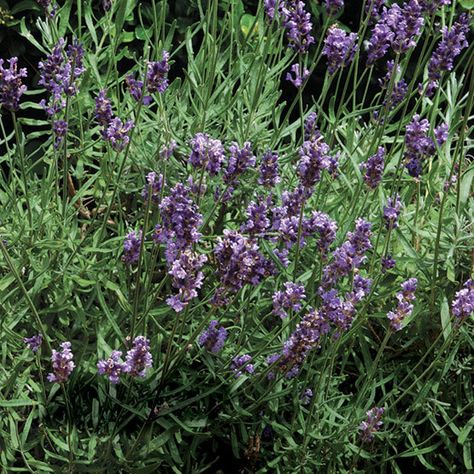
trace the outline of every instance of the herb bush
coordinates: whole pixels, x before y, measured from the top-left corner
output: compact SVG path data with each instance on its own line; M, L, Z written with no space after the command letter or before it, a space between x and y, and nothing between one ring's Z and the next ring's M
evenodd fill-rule
M3 60L0 66L1 133L1 335L0 462L4 472L412 472L466 472L473 469L472 313L474 308L472 162L473 49L469 44L469 3L445 0L369 1L345 8L342 0L308 1L267 0L246 6L239 1L198 1L190 6L197 21L175 21L166 1L42 2L19 2L16 8L35 8L36 24L32 33L24 21L15 23L18 32L42 58L39 64L24 64L22 57Z

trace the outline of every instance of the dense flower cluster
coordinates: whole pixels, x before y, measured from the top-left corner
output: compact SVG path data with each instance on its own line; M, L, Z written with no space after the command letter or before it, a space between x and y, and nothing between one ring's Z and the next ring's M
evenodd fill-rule
M142 239L143 239L143 235L141 230L137 231L133 231L128 234L127 235L124 241L124 253L122 257L122 261L127 264L130 265L137 263L139 258Z
M241 227L241 232L253 235L263 235L270 226L269 211L272 201L270 196L266 198L260 198L256 201L251 201L247 208L247 220Z
M328 34L324 42L324 47L321 53L327 57L328 69L329 74L334 74L339 69L348 66L352 61L358 49L358 35L355 33L348 33L334 25L329 28Z
M194 167L204 169L212 176L218 174L225 160L225 155L224 148L221 141L216 139L212 139L208 134L202 133L197 133L191 141L191 153L189 157L189 161Z
M306 388L301 397L301 401L302 405L308 405L313 397L313 392L310 388Z
M382 268L382 272L384 273L389 270L395 267L396 263L396 259L395 261L390 254L387 255L382 257L381 262Z
M314 38L311 34L312 26L310 13L306 12L304 2L299 0L280 0L281 5L280 10L282 18L282 23L287 31L287 38L291 48L300 53L305 53L314 42Z
M219 353L222 349L226 340L228 335L228 331L224 327L219 324L217 320L212 320L209 325L207 329L200 334L198 341L199 345L205 348L209 351L215 354Z
M9 66L8 68L3 68L4 60L0 58L0 105L10 111L17 111L19 108L19 104L20 98L26 90L27 88L22 82L22 78L27 77L27 72L26 68L22 68L18 69L18 58L13 57L8 60Z
M28 338L28 337L24 338L23 341L32 352L37 352L41 346L43 339L42 334L38 334L33 336Z
M320 138L312 140L305 140L299 150L300 159L297 165L297 172L301 185L307 188L312 188L321 178L321 172L325 169L329 169L330 163L329 146Z
M135 377L145 377L147 369L152 368L153 360L150 350L150 341L143 336L137 336L134 340L131 349L127 351L126 359L123 368L123 372Z
M386 229L394 229L398 227L398 218L400 214L402 206L401 200L399 195L397 194L394 199L388 196L387 205L383 208L383 213Z
M306 118L304 124L304 140L315 140L319 138L321 134L317 126L317 115L315 112L311 112Z
M374 407L366 412L366 420L362 422L359 426L360 434L362 441L367 442L373 440L375 433L379 431L383 424L382 420L381 420L384 413L384 408Z
M450 5L451 1L452 0L419 0L419 3L421 7L423 12L431 15L436 12L439 8L445 5Z
M430 125L427 119L421 119L417 113L406 127L405 144L405 151L406 167L410 176L418 178L421 174L422 170L422 160L427 157L432 155L436 149L433 141L428 135Z
M382 179L384 170L385 162L385 150L383 147L379 147L376 153L373 155L365 162L360 165L360 169L365 172L363 178L366 184L369 188L373 190L377 188L380 183Z
M246 141L241 149L236 142L233 142L229 148L230 153L226 169L225 169L223 178L225 183L230 186L234 186L239 183L238 178L242 174L249 168L254 166L256 162L256 158L252 151L251 143Z
M463 49L468 47L468 43L466 38L469 31L470 16L466 14L462 14L450 29L443 27L442 32L443 36L432 56L428 65L428 77L429 81L427 86L426 93L429 97L438 86L438 82L443 71L451 71L453 67L454 59L460 54Z
M329 15L333 15L339 12L344 6L344 0L325 0L325 6L326 10Z
M287 317L288 315L287 311L291 310L297 312L302 308L301 302L306 298L304 285L298 283L284 282L285 290L275 292L272 298L273 302L273 313L283 319Z
M402 291L397 293L396 298L397 296L398 304L395 311L390 311L387 315L388 320L389 318L391 328L395 331L398 331L402 329L402 324L405 318L411 314L413 310L413 305L411 302L415 300L415 293L417 286L417 278L411 278L401 284Z
M260 166L260 174L258 179L258 183L263 186L269 188L273 187L280 182L279 169L278 161L279 157L278 154L270 151L268 151L263 154L262 160Z
M253 373L255 369L253 364L249 363L252 359L251 355L246 354L241 356L237 356L232 359L231 368L235 374L236 378L240 377L245 370L249 375Z
M474 313L474 279L470 279L465 282L464 287L455 294L455 297L452 303L452 314L457 318L459 322L463 321Z
M389 97L385 98L383 105L389 104L392 109L402 102L406 95L407 94L408 86L404 79L396 80L396 77L400 75L401 69L398 64L395 72L395 64L393 60L389 60L391 61L387 61L387 72L383 79L379 79L379 83L383 89L389 89L390 83L392 86L391 93ZM393 74L396 76L392 78Z
M163 188L164 184L164 178L162 174L158 174L155 172L151 172L146 175L146 183L142 191L142 197L146 203L150 197L153 203L158 203L160 199L160 193Z
M51 363L52 361L52 372L48 374L47 379L51 382L63 383L67 381L75 366L73 359L73 354L71 351L71 343L67 341L60 344L61 349L60 351L52 350Z
M291 66L290 71L286 74L286 79L293 84L296 88L300 88L309 76L311 72L307 68L303 66L302 71L300 71L300 65L296 63Z
M120 376L124 371L125 365L120 359L122 355L121 351L113 350L109 358L105 360L100 360L97 364L98 373L101 375L107 375L110 382L114 384L118 384L120 380Z

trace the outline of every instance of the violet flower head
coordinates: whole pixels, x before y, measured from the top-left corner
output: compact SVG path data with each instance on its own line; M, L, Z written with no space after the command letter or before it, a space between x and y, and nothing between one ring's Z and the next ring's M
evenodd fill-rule
M462 289L456 292L454 300L452 302L452 313L457 319L459 323L471 316L474 312L474 280L469 278L465 283Z
M189 159L189 161L194 167L204 169L212 176L218 174L225 160L225 155L224 148L221 141L217 139L212 139L208 134L202 133L197 133L191 141L191 153Z
M319 239L316 246L321 253L322 258L326 258L329 248L336 238L337 227L337 223L326 214L319 211L313 211L310 218L304 218L302 223L303 233L302 231L303 237L307 237L311 236L315 233L319 233Z
M399 195L397 194L395 198L388 197L387 201L387 205L383 208L383 214L385 222L386 229L394 229L398 227L398 218L400 214L402 206L401 200Z
M269 19L273 20L275 16L275 10L277 6L277 2L278 2L280 7L284 0L264 0L264 6L265 12Z
M179 258L172 263L169 273L172 277L172 284L174 288L178 290L178 294L167 298L167 304L177 312L182 311L192 299L198 296L197 290L202 286L204 279L204 275L201 270L207 259L207 255L200 255L188 249L186 249L180 253Z
M157 92L161 94L165 92L168 87L169 83L168 78L168 74L170 69L169 60L170 55L167 51L163 51L161 61L149 62L147 66L147 79L146 83L147 89L150 94Z
M378 79L382 89L388 89L391 81L393 85L390 97L386 98L383 103L384 107L388 102L391 108L393 108L403 101L406 95L408 88L408 86L405 80L401 79L397 81L395 76L392 80L393 75L400 75L401 69L398 64L396 70L394 69L395 64L393 60L389 60L391 61L387 61L387 72L383 79Z
M146 203L151 195L152 203L158 203L160 198L160 194L164 184L164 179L162 174L158 174L155 172L149 172L146 176L146 183L142 191L142 197Z
M246 355L237 356L232 359L231 368L234 371L236 379L242 375L243 371L249 374L253 373L255 369L253 364L249 363L252 359L251 355L245 354Z
M290 82L298 89L299 89L310 75L310 71L304 66L302 72L300 70L300 66L297 62L291 66L290 71L286 75L286 80Z
M115 117L110 121L109 125L103 134L106 141L109 141L113 149L118 152L122 151L126 147L130 141L129 133L134 127L134 123L131 119L124 123L122 121L119 117Z
M257 201L251 201L247 208L247 220L241 227L241 232L253 235L263 235L270 226L270 220L268 216L270 212L269 208L272 202L270 197L266 198L259 197Z
M314 38L311 34L312 26L310 13L305 11L305 5L303 1L286 2L282 0L280 0L281 5L280 10L282 17L282 21L283 25L287 31L287 37L290 47L297 52L302 53L307 52L311 44L315 42Z
M445 5L450 5L451 1L452 0L419 0L420 7L422 8L423 13L426 13L430 15L434 14L438 9Z
M468 47L468 42L466 38L468 34L469 30L470 19L469 15L464 13L457 20L449 30L446 26L442 30L443 37L433 54L428 64L428 77L429 81L426 92L428 96L432 95L434 90L438 87L438 82L441 77L442 72L453 70L454 60L460 54L463 49Z
M365 5L365 10L366 12L371 18L372 19L377 21L380 17L380 15L382 8L385 4L385 0L367 0L366 4Z
M327 36L324 42L325 45L322 52L327 58L328 71L330 75L334 74L338 69L348 66L352 61L358 49L357 41L359 36L355 33L348 33L334 25L329 28Z
M273 302L273 313L283 319L287 317L288 315L287 311L291 310L297 312L301 310L302 306L301 302L305 299L305 288L302 284L290 282L284 283L285 290L275 292L272 298Z
M55 149L59 149L60 146L63 141L65 136L66 136L68 129L68 122L67 122L63 120L55 120L53 123L53 127L52 127L55 138L55 140L54 145Z
M362 422L359 426L360 436L363 442L372 441L374 438L374 434L379 431L383 424L382 419L384 412L384 408L374 407L366 412L366 420Z
M252 151L250 142L245 142L241 149L236 142L233 142L229 148L230 154L227 167L224 173L224 182L227 184L238 184L238 177L249 168L254 166L256 162L256 158Z
M13 57L8 60L9 66L8 68L3 68L4 60L0 58L0 105L8 110L15 112L19 109L19 103L21 97L28 87L22 84L22 78L27 77L27 72L26 68L22 68L18 69L18 57Z
M444 123L434 129L434 135L438 146L441 146L447 141L449 133L449 128L448 124Z
M381 58L386 54L390 47L393 39L394 38L394 34L390 27L387 25L383 19L382 19L377 22L372 31L370 39L367 46L368 54L367 64L371 65L377 60Z
M143 235L141 230L137 231L133 231L126 235L123 246L124 248L124 252L122 257L122 261L128 265L132 265L138 262Z
M338 13L343 9L344 5L344 0L325 0L325 4L326 12L330 15L334 15Z
M60 344L61 349L60 351L52 350L51 363L52 361L52 372L48 374L47 379L51 382L63 383L67 381L75 366L73 359L73 354L71 351L71 343L67 341Z
M99 93L95 100L95 117L97 122L103 127L107 128L112 120L113 116L111 101L106 96L107 91L103 88Z
M209 325L207 329L201 333L199 337L198 342L200 346L215 354L219 353L223 348L226 338L227 340L228 332L223 326L221 326L217 320L212 320Z
M120 376L125 370L125 364L119 361L122 355L121 351L113 350L109 358L105 360L101 360L97 363L97 367L99 375L107 375L109 381L113 384L118 384L120 380Z
M402 324L405 318L411 314L413 310L413 305L411 302L416 299L414 294L417 287L417 278L411 278L401 284L402 291L398 292L396 296L398 301L398 304L396 309L387 313L387 317L390 322L390 326L394 331L398 331L402 329Z
M225 229L223 238L218 238L217 244L214 250L214 254L217 262L217 274L221 282L221 286L235 293L239 290L246 284L257 285L265 278L269 276L274 272L274 268L270 261L266 259L260 251L259 247L256 240L245 237L235 231Z
M385 162L384 161L385 155L385 151L384 147L379 147L376 154L372 156L364 163L360 164L360 169L365 172L363 178L366 184L371 190L375 190L381 182L383 175Z
M150 341L143 336L136 336L131 349L127 351L126 359L124 366L123 371L134 377L145 377L147 369L152 368L153 360L150 350Z
M149 105L152 101L152 96L144 96L143 93L144 89L144 85L143 81L135 79L134 74L132 73L126 76L125 81L129 92L136 102L142 102L145 106Z
M45 61L39 62L38 66L40 73L39 85L43 85L48 92L60 95L64 88L62 87L63 81L68 81L68 77L65 76L71 71L67 71L65 64L65 54L64 49L65 41L62 37L53 48L52 52L47 57Z
M433 141L428 135L430 125L427 119L421 119L417 113L406 127L405 144L405 153L406 167L410 176L417 178L421 175L422 169L422 160L427 157L433 154L435 150L435 145Z
M301 185L307 188L312 188L321 178L321 172L329 167L330 164L329 147L321 138L314 140L308 140L303 143L299 150L300 159L297 165L297 172Z
M165 144L162 145L159 152L159 157L164 160L168 160L173 154L177 146L177 142L175 140L171 140L169 143Z
M305 405L309 405L313 397L313 392L310 388L306 388L301 397L301 404L305 406Z
M304 124L304 140L310 140L312 141L318 139L321 135L321 134L317 126L317 115L315 112L311 112L306 118Z
M258 180L258 184L265 186L263 187L271 188L280 182L279 169L278 161L279 157L277 152L266 151L263 156L260 167L260 174Z
M382 269L382 273L384 273L389 270L395 267L396 263L396 259L395 261L390 254L385 255L387 256L382 257L381 262Z
M43 339L42 334L38 334L31 337L26 337L22 340L32 352L37 352L41 346Z

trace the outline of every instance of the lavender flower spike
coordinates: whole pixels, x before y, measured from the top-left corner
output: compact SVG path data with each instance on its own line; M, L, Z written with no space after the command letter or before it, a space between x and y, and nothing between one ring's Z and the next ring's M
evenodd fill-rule
M387 201L387 205L385 206L383 211L386 229L394 229L398 227L398 218L400 214L402 206L401 200L399 195L397 194L394 200L389 197Z
M51 359L53 372L49 373L47 377L48 381L52 382L63 383L67 381L75 366L73 359L73 354L71 351L71 343L67 341L60 344L61 351L52 350L52 354Z
M32 352L37 352L41 346L43 339L42 334L38 334L33 336L28 338L28 337L24 338L23 341Z
M227 330L223 326L219 326L218 320L212 320L209 325L207 329L200 334L198 341L199 345L206 348L209 351L215 354L221 351L227 338L228 334Z
M273 294L273 313L279 316L283 319L288 316L287 310L299 311L302 307L301 302L305 297L305 290L304 285L291 282L284 283L285 289L284 291L278 291Z
M124 253L122 259L126 264L131 265L137 263L139 258L140 251L142 238L143 238L142 232L141 230L137 232L135 231L130 232L126 237L124 241Z
M109 380L113 384L118 384L120 380L120 376L124 371L125 367L124 363L120 362L120 358L122 354L122 351L113 350L109 359L104 360L100 360L97 364L98 372L101 375L107 375Z
M123 371L135 377L145 377L147 369L152 368L153 360L150 351L150 341L143 336L138 336L134 339L132 348L127 353Z
M375 433L379 431L383 423L381 420L384 413L384 408L375 407L366 412L367 419L361 423L359 427L361 440L365 442L372 441Z
M417 286L417 278L411 278L401 284L402 291L397 293L396 298L397 296L398 304L395 311L390 311L387 315L388 320L389 318L391 328L395 331L398 331L402 329L403 320L412 313L414 304L410 303L416 299L414 294Z
M21 68L18 70L17 64L19 58L13 57L8 60L9 64L9 69L3 68L4 60L0 58L0 105L8 110L15 112L19 109L19 104L20 98L26 90L26 86L22 84L21 78L28 76L26 68Z
M455 298L452 303L452 313L458 320L460 322L466 319L474 313L474 280L469 278L464 285L463 289L459 290L455 295Z
M191 141L191 153L189 159L189 161L194 167L204 169L212 176L218 174L225 160L224 148L221 141L216 139L212 139L208 134L202 133L197 133Z
M251 355L245 354L246 355L238 356L234 357L231 364L231 368L234 372L236 378L240 377L244 371L251 375L254 371L254 365L249 363L252 359Z
M338 13L344 6L344 0L325 0L325 4L326 12L330 15L334 15Z
M310 72L304 65L301 73L300 69L300 65L296 63L291 66L290 71L286 75L286 80L290 82L298 89L302 86L304 82L309 76Z
M343 30L334 25L329 28L328 34L324 42L325 45L321 53L327 57L328 67L328 71L331 76L333 74L339 69L349 65L352 61L358 49L357 41L359 36L355 33L348 34Z
M149 62L147 66L147 89L149 93L153 93L157 92L161 94L165 92L168 87L169 83L168 78L168 74L170 69L169 60L170 55L167 51L163 51L162 56L162 60L154 62Z
M305 5L303 1L286 2L282 0L280 0L281 5L280 9L282 17L282 21L283 25L287 31L287 37L291 48L300 53L304 53L308 51L310 45L315 42L314 38L311 34L312 26L310 13L305 11Z
M275 153L268 151L264 153L260 167L260 175L258 179L258 184L262 185L268 188L273 187L280 182L279 169L278 161L279 157L277 153Z
M361 171L365 171L363 178L368 187L372 190L376 189L380 183L382 179L384 168L384 164L385 150L383 147L379 147L376 154L375 154L368 159L367 162L361 164L360 167Z

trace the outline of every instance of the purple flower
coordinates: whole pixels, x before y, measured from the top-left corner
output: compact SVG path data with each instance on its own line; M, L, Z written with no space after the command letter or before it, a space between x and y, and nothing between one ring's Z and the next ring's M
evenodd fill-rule
M18 70L18 57L13 57L8 60L9 65L8 69L3 68L4 60L0 58L0 105L11 111L17 111L19 108L19 104L20 98L27 89L27 87L22 84L22 78L27 76L27 72L26 68L21 68Z
M387 52L391 44L394 37L394 34L390 27L381 19L373 28L371 37L368 43L368 55L367 64L371 65L377 60L384 56Z
M136 80L133 73L127 75L125 79L126 84L129 92L136 102L142 102L145 106L149 105L152 101L152 96L143 96L144 85L143 81Z
M109 358L105 360L100 360L97 364L98 371L99 375L107 375L109 380L113 384L118 384L120 380L120 376L125 370L125 364L119 361L122 355L121 351L114 350Z
M430 125L427 119L420 119L420 116L416 114L406 128L405 143L405 151L406 167L410 175L414 177L419 177L422 171L422 159L433 154L435 150L435 146L433 140L428 135Z
M110 142L113 149L118 152L123 150L128 144L130 140L129 133L134 127L134 123L131 119L124 123L122 121L119 117L114 117L111 121L104 133L105 140Z
M383 147L379 147L376 154L375 154L368 159L367 162L361 164L360 169L365 172L363 178L368 187L373 190L377 188L380 183L382 179L384 168L385 149Z
M313 393L311 389L310 388L306 388L301 397L301 404L303 405L307 405L310 403L313 396Z
M461 52L464 48L468 47L468 42L466 38L469 31L470 16L466 14L462 14L449 30L446 26L442 30L443 37L433 54L428 64L428 77L429 81L426 93L429 97L438 86L438 82L441 77L442 72L452 70L454 64L454 60Z
M304 285L291 282L284 283L285 289L284 291L279 291L275 292L272 299L273 301L273 314L280 316L283 319L288 316L287 310L291 310L298 312L302 308L301 301L305 300L305 290Z
M336 239L337 223L326 214L318 211L313 211L310 218L306 219L303 219L303 237L308 237L318 232L320 238L316 245L321 254L324 259L326 257L330 246Z
M395 107L402 102L406 95L408 88L406 81L402 79L398 81L392 79L393 73L396 76L400 74L401 70L400 66L398 64L395 72L394 67L395 65L393 60L389 60L391 61L387 61L387 72L384 78L379 80L382 89L388 89L391 82L392 82L393 86L390 97L385 99L383 105L389 103L391 108Z
M147 89L149 93L153 93L157 92L161 94L165 92L169 85L168 78L168 74L170 69L169 60L170 55L167 51L163 51L161 61L149 62L147 66Z
M286 75L286 80L292 83L296 88L300 88L305 80L310 76L310 72L307 68L303 66L303 70L304 71L300 72L300 65L296 63L291 66L290 71Z
M95 117L97 122L103 127L107 128L112 120L113 116L112 108L110 99L107 98L106 93L107 93L106 89L101 89L99 93L95 100Z
M198 211L198 207L190 197L191 189L181 183L177 183L171 190L169 196L164 197L160 205L160 210L162 221L162 226L158 225L155 228L154 240L160 242L166 243L167 247L167 258L168 262L173 262L176 256L176 252L190 247L200 239L201 235L198 230L202 223L202 216Z
M68 122L67 122L63 120L55 120L53 123L53 132L55 136L55 141L54 145L55 149L58 149L67 133L68 129Z
M280 7L284 0L268 0L264 0L264 8L266 13L270 20L273 20L275 13L276 6L278 1Z
M269 188L273 187L280 182L279 169L278 160L279 158L278 153L274 152L268 151L264 153L260 167L260 175L258 179L258 184L262 185Z
M149 198L149 193L151 190L151 199L153 203L158 203L160 198L160 194L164 184L164 179L162 174L158 174L155 172L151 172L146 175L146 180L147 182L144 187L142 192L142 196L145 202L147 202Z
M225 160L225 155L224 148L220 140L212 139L208 134L202 133L197 133L191 141L191 153L188 161L195 167L205 169L212 176L218 174Z
M316 183L320 181L322 170L326 169L330 166L329 146L321 139L317 139L315 140L308 140L303 143L299 150L300 159L297 165L297 172L302 186L306 188L312 188Z
M139 259L140 253L141 244L143 236L141 230L137 231L133 231L128 234L127 235L124 241L124 253L122 257L122 261L127 264L130 265L137 263Z
M394 229L398 227L398 218L400 214L402 206L401 200L399 195L397 194L393 201L390 196L387 201L387 205L384 207L383 212L385 223L386 229Z
M450 5L451 1L452 0L418 0L423 12L431 15L435 13L437 9L445 5Z
M143 336L137 336L133 342L132 348L127 352L126 359L124 364L123 371L134 377L145 377L147 369L152 368L153 360L150 351L150 341Z
M413 305L411 301L415 300L415 293L417 286L417 278L411 278L401 284L402 291L397 293L396 298L397 296L398 304L396 310L387 313L387 318L389 319L391 328L395 331L398 331L402 329L403 320L413 312Z
M474 311L474 279L470 279L465 282L463 289L456 292L454 300L452 302L452 313L458 320L460 322L466 319L471 316Z
M237 356L232 359L231 368L234 371L236 379L242 375L242 370L251 375L254 371L254 365L249 363L252 359L251 355L246 354L241 356Z
M220 326L217 320L212 320L209 325L207 329L201 333L199 337L198 342L200 346L205 348L209 351L215 354L219 353L222 349L226 340L228 335L228 331L222 326Z
M172 283L174 288L178 289L178 294L167 298L167 304L177 312L182 311L192 299L198 297L197 289L201 288L204 279L204 275L201 269L204 264L207 260L207 256L198 254L187 249L180 253L179 258L172 263L169 273L173 278Z
M290 1L280 0L281 5L280 10L282 18L283 27L287 30L287 37L290 47L297 52L304 53L309 50L309 46L315 42L314 38L311 34L312 26L310 13L305 11L305 5L303 1Z
M318 139L321 135L316 123L317 121L317 115L315 112L311 112L306 118L304 124L304 139L307 140L314 141Z
M24 338L23 341L32 352L37 352L41 346L43 339L42 334L38 334L33 336L28 338L28 337Z
M272 264L261 253L257 243L254 239L245 237L233 230L224 230L224 234L223 238L219 237L214 252L217 264L217 274L223 287L235 293L239 290L246 284L258 285L262 280L273 273L274 269Z
M52 366L52 372L48 374L47 379L51 382L63 383L67 381L75 366L73 359L73 354L71 351L71 343L67 341L60 344L61 350L59 352L53 349L51 358Z
M252 151L250 142L245 142L241 149L236 142L233 142L229 148L230 154L227 167L224 173L224 182L227 184L238 184L238 177L249 168L254 166L256 162L256 158Z
M365 5L365 9L366 13L371 16L371 20L372 19L378 20L380 17L380 13L385 3L385 0L367 0L366 4Z
M375 433L379 431L383 424L381 420L384 413L384 408L375 407L366 412L367 419L359 425L360 435L363 442L367 442L373 440Z
M168 144L164 144L161 148L159 154L160 158L164 160L168 160L172 155L177 146L177 144L175 140L171 140Z
M327 57L328 71L331 76L333 74L339 69L349 65L352 61L358 49L357 41L359 36L355 33L348 34L343 30L334 25L329 28L328 34L324 42L325 45L321 53Z
M449 127L447 124L443 123L434 129L434 135L438 146L442 146L446 141L448 137Z
M393 257L389 254L383 257L382 257L381 261L382 269L382 273L384 273L389 270L395 267L396 263L396 261L392 258Z
M270 197L265 199L260 197L257 202L251 201L247 208L247 220L241 227L241 232L256 235L264 234L266 230L270 227L270 220L268 217L270 205L271 207L272 202Z
M313 349L319 347L319 341L321 336L329 332L329 325L316 310L310 309L298 324L295 330L284 344L281 353L272 355L267 358L267 363L271 365L275 364L277 369L284 373L287 379L294 378L300 371L301 367L309 352ZM273 379L274 375L271 371L269 377Z
M330 15L334 15L338 13L344 6L344 0L325 0L325 4L326 12Z

